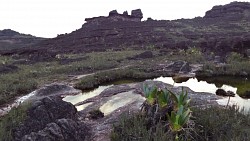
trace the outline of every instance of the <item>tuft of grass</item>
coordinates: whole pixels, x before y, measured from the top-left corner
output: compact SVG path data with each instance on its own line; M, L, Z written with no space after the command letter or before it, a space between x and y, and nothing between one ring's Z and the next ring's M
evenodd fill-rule
M250 116L249 114L245 115L236 107L234 106L227 109L216 107L211 107L204 109L195 108L191 110L193 110L193 114L195 125L194 130L195 128L195 134L192 134L196 141L201 140L199 141L206 140L215 140L222 141L227 140L240 141L249 140L250 136Z
M13 129L18 126L25 120L27 116L26 112L29 107L30 107L30 103L24 103L22 104L16 108L12 108L8 114L2 117L0 117L0 139L4 141L8 141L13 140L12 137L13 137L12 132Z
M148 78L152 78L156 76L156 74L154 73L148 73L142 70L137 69L133 68L125 68L121 69L111 70L98 72L92 75L87 76L81 79L80 80L78 83L76 83L74 87L81 90L90 89L96 87L101 84L107 83L118 80L125 79L134 79L143 80Z
M245 141L249 140L250 136L250 114L245 115L240 112L238 108L234 107L227 109L219 107L208 107L204 109L195 107L197 108L192 108L192 123L191 127L186 127L182 131L178 133L178 138L176 138L176 134L167 128L164 123L159 122L158 124L154 125L148 124L147 118L143 115L139 114L137 115L123 116L118 123L113 126L113 130L110 137L112 141L130 141L134 140L139 141L165 141L167 140L172 141L176 140L183 141L187 140L198 141L208 141L212 140L221 141L229 140L238 141Z

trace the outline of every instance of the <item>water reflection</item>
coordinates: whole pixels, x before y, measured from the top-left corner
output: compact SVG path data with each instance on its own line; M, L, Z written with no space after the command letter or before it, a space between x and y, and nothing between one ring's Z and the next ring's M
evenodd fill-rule
M137 101L138 107L140 107L140 106L145 100L145 98L138 94L134 94L133 91L128 91L130 92L125 92L112 96L109 101L108 101L100 107L100 111L102 111L103 112L105 116L109 114L119 108L134 102Z
M110 85L108 86L100 86L92 91L87 92L83 93L81 93L77 95L65 96L67 97L63 98L64 101L72 103L74 105L78 103L86 100L87 99L94 97L98 95L104 90L107 88L111 87L112 86L114 85Z
M161 81L168 84L174 85L174 87L183 86L188 87L195 92L205 92L215 94L216 90L219 88L226 90L224 91L229 91L229 90L237 94L237 88L232 86L223 84L221 87L215 87L217 86L213 83L210 83L210 84L205 81L199 81L195 78L190 78L188 81L180 83L175 83L172 77L160 77L153 80ZM237 95L235 97L231 97L230 100L230 105L238 105L240 109L244 108L247 112L248 111L250 110L250 99L244 99ZM217 102L222 105L226 105L228 101L228 98L224 98L217 101Z

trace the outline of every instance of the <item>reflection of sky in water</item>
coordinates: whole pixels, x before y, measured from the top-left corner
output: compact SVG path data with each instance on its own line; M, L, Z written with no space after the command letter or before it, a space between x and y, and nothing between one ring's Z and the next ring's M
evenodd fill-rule
M64 101L72 103L73 105L83 101L87 99L91 98L98 95L104 90L107 88L111 87L113 85L108 85L110 86L100 86L92 91L78 94L79 95L73 95L67 96L64 98L63 99Z
M80 111L93 104L93 102L89 102L91 103L87 103L79 106L76 106L77 111Z
M221 87L216 87L215 84L210 84L205 81L199 81L195 78L190 78L188 81L180 83L174 83L174 80L171 78L173 77L160 77L153 80L161 81L165 83L170 84L176 86L184 86L188 87L192 90L196 92L204 92L216 94L215 93L218 88L221 88L227 91L229 91L229 90L235 93L236 93L237 89L237 88L228 85L224 85ZM250 108L250 100L244 99L236 95L235 97L231 97L230 100L230 105L237 105L241 108L245 107L246 110L249 110ZM222 105L226 105L228 101L228 98L224 98L217 101L217 102Z
M127 92L126 92L115 95L111 97L109 101L108 101L100 107L100 111L101 111L105 114L103 115L107 115L109 114L115 110L119 108L134 102L137 101L138 101L139 105L137 106L139 106L144 102L145 98L138 94L133 94L133 92L131 91Z

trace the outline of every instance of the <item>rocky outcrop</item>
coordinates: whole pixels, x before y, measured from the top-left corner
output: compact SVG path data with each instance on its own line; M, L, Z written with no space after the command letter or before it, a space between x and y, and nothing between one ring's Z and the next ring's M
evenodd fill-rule
M37 37L31 35L23 34L20 33L12 30L10 29L3 29L5 30L0 30L0 51L6 50L15 49L21 48L29 46L29 47L45 39Z
M85 19L86 23L79 29L69 34L59 35L58 37L41 42L35 46L40 49L37 51L32 48L25 50L14 50L0 53L1 54L9 55L16 54L26 55L30 61L35 58L42 58L38 60L45 60L41 57L43 55L49 58L61 53L73 53L99 51L105 51L109 49L116 50L123 50L128 48L139 49L146 49L152 46L155 48L165 50L172 50L187 49L195 46L200 48L202 52L212 52L216 55L224 57L229 53L233 51L247 55L247 49L249 49L250 41L250 22L249 20L250 2L234 2L226 5L215 7L206 13L207 14L203 18L199 17L192 19L182 19L170 21L164 20L159 21L151 19L145 21L141 21L143 14L140 9L133 10L131 16L126 12L120 14L115 10L111 11L108 16L103 16ZM30 58L29 55L35 52L42 52L40 53L36 53L38 57L35 56Z
M51 83L53 84L49 84L42 87L35 91L34 95L37 97L41 97L40 98L48 96L55 96L72 95L77 94L81 92L80 90L75 89L72 87L65 84L59 83Z
M87 127L82 124L82 125L71 119L59 119L54 122L47 124L45 128L37 132L32 132L31 134L27 135L25 135L22 139L22 141L63 141L84 141L86 136L86 131Z
M131 15L131 16L135 18L139 18L142 19L143 18L143 14L141 10L142 9L135 9L137 10L132 10Z
M13 130L13 137L15 141L40 141L44 140L49 141L54 141L58 140L67 141L71 140L80 141L84 140L87 133L87 129L84 124L77 121L76 114L77 110L71 103L63 102L60 98L54 97L47 97L40 100L33 102L31 107L27 110L27 117L24 122Z
M245 19L249 20L250 16L250 4L247 2L233 2L231 3L226 5L220 6L214 6L211 10L207 11L204 18L225 18L229 20L236 20Z

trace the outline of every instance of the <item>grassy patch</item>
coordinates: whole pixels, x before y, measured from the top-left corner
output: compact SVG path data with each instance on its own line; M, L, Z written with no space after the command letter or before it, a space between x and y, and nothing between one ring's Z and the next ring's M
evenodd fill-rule
M116 125L115 123L113 130L111 134L111 141L130 141L134 140L143 141L155 141L178 140L186 140L203 141L216 140L220 141L229 140L239 141L248 140L250 137L250 115L244 115L240 113L238 109L234 107L228 109L224 109L217 107L211 107L204 109L196 108L192 108L193 113L192 115L193 127L188 127L180 132L179 132L177 140L175 133L169 131L164 125L164 123L159 123L152 128L149 128L146 118L142 115L124 116L121 119Z
M29 103L25 103L16 108L13 108L8 114L3 117L0 117L0 139L4 141L8 141L12 140L12 129L13 129L19 125L25 120L27 115L26 114L27 109L31 106L30 105Z
M77 83L75 84L75 88L83 90L88 89L90 89L98 86L101 84L110 82L123 79L143 79L152 78L156 76L158 74L153 73L149 73L139 69L133 68L125 68L123 69L119 69L106 71L98 72L93 75L90 75L83 78Z

